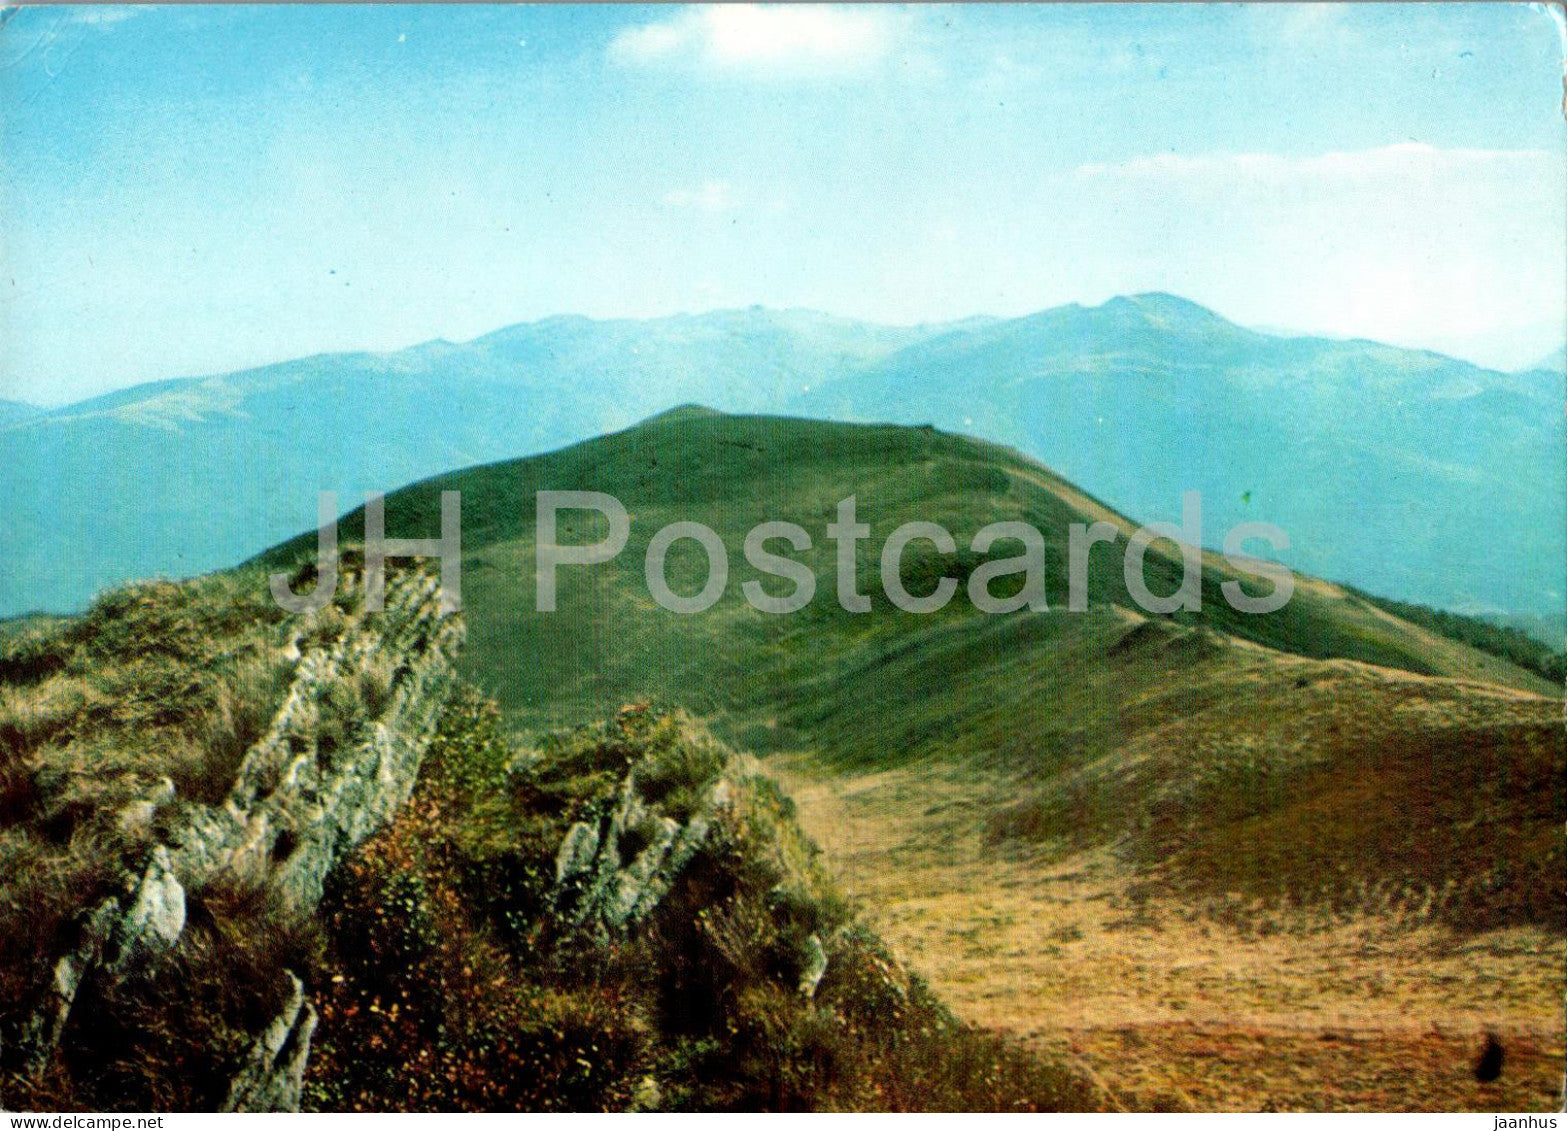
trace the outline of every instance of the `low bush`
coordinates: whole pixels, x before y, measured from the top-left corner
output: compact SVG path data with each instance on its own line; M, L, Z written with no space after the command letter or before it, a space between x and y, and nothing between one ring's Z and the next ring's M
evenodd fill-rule
M1072 1073L959 1023L860 926L792 819L792 806L771 781L742 774L726 750L685 716L635 707L609 724L551 736L536 751L514 752L502 736L494 707L467 688L453 696L432 747L421 787L406 816L364 845L334 879L325 906L326 956L315 977L323 1020L309 1074L307 1102L322 1110L623 1110L1029 1110L1093 1106L1093 1096ZM606 815L628 773L654 812L689 819L722 776L727 800L709 812L709 836L650 918L628 934L600 935L558 917L553 858L570 823Z
M129 1108L140 1111L211 1111L223 1104L233 1078L254 1040L283 1009L290 989L285 971L310 969L318 960L319 936L314 927L293 917L261 889L221 883L187 895L187 927L173 952L113 983L88 980L62 1042L64 1078L70 1087L59 1106L95 1110Z

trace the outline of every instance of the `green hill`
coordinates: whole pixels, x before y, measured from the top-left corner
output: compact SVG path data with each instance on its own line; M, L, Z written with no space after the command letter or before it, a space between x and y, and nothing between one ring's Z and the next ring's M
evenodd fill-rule
M28 618L0 625L0 842L13 867L0 882L0 1092L54 1110L137 1096L142 1107L1003 1108L1225 1106L1531 1106L1557 1086L1566 760L1559 688L1506 658L1512 637L1304 576L1279 612L1239 614L1222 595L1237 567L1205 552L1200 612L1142 612L1120 567L1133 523L1018 452L928 428L835 424L684 408L553 454L442 475L386 500L392 537L434 536L444 490L463 494L465 625L438 615L434 569L398 570L385 614L363 608L362 514L345 517L345 583L325 610L296 621L267 598L268 570L311 585L314 537L295 538L238 569L188 584L147 583L105 596L82 618ZM960 549L910 546L897 579L915 595L972 578L995 556L966 548L980 526L1018 520L1043 538L1048 609L986 616L963 595L925 616L898 609L883 593L879 549L894 528L915 519L945 525ZM562 568L555 613L535 609L535 492L548 489L613 493L629 512L629 544L611 563ZM642 564L655 532L676 520L705 522L728 549L730 580L710 610L682 616L653 601ZM789 616L758 612L741 594L758 577L739 549L759 521L802 525L817 598ZM1443 1065L1464 1051L1454 1025L1502 1030L1513 1066L1501 1092L1470 1094ZM870 532L851 563L866 612L839 608L829 524L851 494ZM1094 521L1116 532L1088 556L1085 611L1068 610L1069 528ZM668 553L669 584L689 596L707 581L706 556L689 540ZM1156 542L1145 562L1149 588L1169 594L1182 571L1177 547ZM605 524L588 511L563 514L561 541L592 544ZM1330 1017L1363 1033L1347 1078ZM1434 1032L1411 1073L1408 1018ZM455 665L476 686L439 709ZM1236 1066L1267 1076L1251 1091Z
M1094 549L1088 613L1061 612L1067 524L1092 520L1131 523L1017 452L924 428L843 425L684 411L557 453L441 477L391 497L389 530L414 537L435 533L440 489L464 492L467 675L500 699L510 728L532 734L654 699L690 708L734 745L757 751L799 807L800 820L869 921L963 1018L1088 1062L1117 1105L1133 1108L1536 1108L1557 1095L1560 1059L1566 745L1559 685L1441 633L1445 619L1416 623L1353 591L1302 576L1287 609L1264 618L1236 615L1215 591L1226 567L1209 554L1202 615L1146 618L1126 597L1118 546ZM873 533L856 563L861 592L877 593L875 552L891 528L910 519L945 523L961 544L985 522L1022 518L1044 533L1052 612L982 616L961 599L928 617L901 613L878 596L871 614L848 615L832 600L832 546L821 537L838 501L852 493ZM534 612L533 492L545 488L611 491L630 512L629 545L612 564L562 570L558 613ZM729 592L708 612L682 617L655 605L641 573L653 532L679 519L706 522L730 550ZM795 615L766 616L745 604L739 586L754 578L737 549L754 522L793 519L810 532L817 599ZM1499 1094L1469 1078L1473 1032L1501 1032L1512 1062ZM937 556L913 547L909 584L915 592L977 566L973 555ZM702 554L686 541L670 555L672 585L690 595L707 576ZM1151 553L1150 586L1169 593L1176 563ZM599 528L577 521L562 539L597 540Z
M915 764L960 766L976 782L1006 782L1014 803L974 811L996 836L1070 848L1115 843L1129 860L1152 859L1178 844L1183 881L1274 896L1340 897L1320 875L1361 875L1403 859L1379 879L1420 891L1454 882L1468 893L1445 896L1454 916L1482 904L1497 922L1556 915L1560 899L1536 900L1541 869L1558 860L1554 801L1542 784L1562 759L1555 688L1539 676L1413 623L1339 587L1304 577L1287 607L1270 615L1241 615L1225 603L1218 586L1238 575L1217 555L1205 555L1202 612L1147 618L1129 597L1121 570L1126 520L1017 452L927 428L846 425L686 410L553 454L441 476L388 497L388 530L399 537L436 531L441 490L463 492L466 674L497 697L512 727L530 731L593 720L626 703L656 700L704 715L724 737L755 750L805 751L822 774L861 773ZM879 547L895 526L916 519L944 524L963 547L977 527L1021 519L1044 533L1051 611L988 616L960 598L933 615L897 611L876 583ZM1486 827L1515 815L1528 826L1527 862L1490 881L1493 845L1478 836L1459 841L1445 859L1412 847L1430 839L1432 811L1406 819L1393 784L1413 772L1379 728L1399 717L1404 739L1475 750L1463 773L1428 783L1464 812L1489 797ZM605 491L621 499L630 515L629 545L612 563L561 568L558 612L535 612L534 495L539 489ZM731 550L728 590L709 611L685 616L655 605L643 576L644 553L655 530L683 519L707 523ZM1293 839L1291 807L1327 806L1347 772L1358 782L1387 773L1390 792L1360 790L1335 811L1334 826L1382 829L1381 857L1360 855L1336 835L1300 838L1301 870L1217 879L1222 844L1246 827ZM749 607L740 587L757 576L739 555L747 530L763 520L794 520L812 534L813 546L798 556L817 576L817 598L797 614L773 616ZM833 598L833 546L820 537L840 500L852 494L872 536L859 546L859 591L875 594L871 613L846 613ZM1098 520L1118 526L1123 541L1093 550L1087 613L1065 611L1068 525ZM913 547L902 568L911 591L975 569L974 554L939 555ZM706 581L706 556L685 541L667 559L672 589L689 596ZM1221 771L1235 753L1193 762L1188 744L1168 744L1174 726L1211 737L1217 751L1249 750L1240 779ZM1174 544L1157 542L1147 558L1150 589L1168 594L1179 581ZM562 526L562 540L598 541L597 516L584 512ZM303 538L266 556L276 566L314 551ZM347 516L343 537L359 538L358 515ZM1530 785L1508 797L1511 773Z
M636 427L539 457L489 465L431 479L387 497L388 532L431 536L439 529L439 493L462 492L465 564L464 601L471 627L467 670L493 688L514 720L534 726L586 720L607 704L649 696L679 701L695 709L785 726L831 711L824 705L900 655L947 653L953 672L972 672L970 649L1003 664L1017 643L1086 640L1109 646L1138 611L1121 574L1126 535L1136 524L1011 449L927 428L847 425L776 417L730 416L691 406L660 415ZM1538 676L1396 617L1342 587L1300 577L1292 601L1276 614L1252 615L1234 611L1219 592L1223 582L1242 578L1220 556L1205 554L1202 612L1170 618L1308 657L1354 659L1423 674L1482 679L1547 693L1553 687ZM997 618L979 614L961 597L935 616L900 613L880 593L878 550L894 527L915 519L945 524L964 548L974 531L992 522L1022 520L1044 534L1050 611ZM600 566L560 568L560 612L534 613L533 501L538 490L594 490L620 498L631 516L630 542L615 560ZM699 520L717 532L730 553L730 585L713 609L692 617L657 607L642 576L651 535L668 523ZM770 520L795 521L812 534L813 546L797 556L817 577L817 598L795 616L769 616L748 606L741 585L759 577L740 551L751 527ZM852 494L871 535L859 545L859 589L874 596L875 613L861 616L842 611L834 599L833 548L823 535L839 501ZM1069 524L1108 521L1122 532L1118 543L1095 546L1088 561L1089 614L1065 613ZM679 593L693 594L706 579L706 558L693 542L677 543L668 560L670 584ZM1155 542L1147 558L1148 585L1157 595L1174 592L1181 571L1173 543ZM904 560L906 572L957 575L977 564L915 543ZM561 538L594 541L589 512L564 512ZM313 554L314 538L302 537L262 557L273 566ZM362 538L361 511L344 516L341 538ZM832 746L830 726L811 738ZM1224 532L1210 528L1204 541L1215 544Z

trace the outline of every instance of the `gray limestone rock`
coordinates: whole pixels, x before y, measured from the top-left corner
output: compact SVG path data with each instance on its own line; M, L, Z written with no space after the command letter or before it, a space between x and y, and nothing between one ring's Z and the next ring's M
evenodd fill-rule
M554 901L559 913L567 920L605 935L625 931L650 915L709 836L713 815L730 802L727 782L715 782L698 811L684 824L653 812L637 791L635 768L621 781L612 810L601 822L604 831L587 822L578 822L569 828L557 852ZM589 878L579 893L568 885L582 877Z
M57 960L54 977L23 1033L29 1068L41 1072L57 1048L82 982L89 977L118 977L132 965L175 947L185 929L186 895L218 880L263 885L295 912L309 913L320 900L327 875L355 845L384 825L411 795L425 750L438 724L463 636L462 618L442 614L435 571L418 571L389 584L383 614L351 624L333 643L304 651L295 667L292 685L267 733L245 754L228 797L218 806L188 805L168 843L153 846L123 897L106 900L89 916L77 948ZM295 1106L316 1016L299 987L296 1002L258 1040L255 1058L234 1082L233 1110L287 1110ZM313 739L322 692L336 681L356 678L379 652L400 659L385 710L356 734L354 742L325 757ZM157 808L172 801L172 782L159 788L121 819L146 825Z
M186 921L185 890L174 874L169 853L165 846L159 845L153 849L150 860L137 886L129 909L115 927L107 968L112 974L123 970L139 957L168 949L178 941Z
M304 1071L318 1015L305 997L302 982L291 972L285 972L292 989L283 1009L255 1040L233 1080L221 1112L289 1112L298 1110Z
M828 968L828 959L820 937L813 932L806 940L802 962L802 968L798 988L807 999L813 997Z
M597 827L587 822L577 822L570 827L557 853L555 867L555 883L558 888L578 875L590 870L596 857L600 840Z

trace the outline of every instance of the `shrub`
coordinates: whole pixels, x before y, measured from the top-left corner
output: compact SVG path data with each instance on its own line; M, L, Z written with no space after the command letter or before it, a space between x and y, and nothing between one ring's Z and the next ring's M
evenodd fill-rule
M318 961L319 937L314 928L293 918L265 891L251 886L216 884L187 895L187 925L174 951L125 979L86 982L62 1044L65 1070L73 1088L69 1106L101 1111L122 1105L145 1111L213 1110L223 1102L236 1069L257 1035L281 1012L289 990L285 970L307 971Z
M636 709L608 724L550 736L538 751L519 757L504 743L495 709L472 689L459 689L447 707L427 760L423 785L406 816L361 847L334 879L324 908L330 945L318 976L323 1020L309 1074L308 1104L323 1109L495 1110L748 1109L1021 1109L1089 1106L1093 1097L1072 1076L1000 1039L963 1028L862 929L792 819L792 806L771 781L737 775L726 750L685 716ZM606 937L555 918L554 856L569 823L606 813L628 772L656 815L687 812L720 775L728 782L729 802L713 816L709 836L648 920L627 935ZM812 935L829 952L828 972L813 1000L799 989ZM620 846L628 856L639 846L634 835Z
M57 623L49 620L34 624L27 624L15 629L0 640L0 684L17 685L35 683L64 669L70 657L70 649L59 633Z
M1360 590L1349 588L1355 596L1396 616L1461 643L1496 656L1558 684L1567 678L1567 654L1553 649L1516 627L1499 625L1473 616L1433 608L1420 604L1375 596Z
M0 891L0 1047L10 1048L48 976L56 956L72 939L77 912L94 905L107 894L118 876L119 843L110 837L80 833L64 845L51 844L25 827L0 828L0 875L7 879Z
M686 820L695 812L703 795L723 770L727 760L725 753L713 740L707 737L681 733L681 729L672 719L659 722L648 738L652 751L636 770L636 785L643 796L651 803L658 804L678 820Z

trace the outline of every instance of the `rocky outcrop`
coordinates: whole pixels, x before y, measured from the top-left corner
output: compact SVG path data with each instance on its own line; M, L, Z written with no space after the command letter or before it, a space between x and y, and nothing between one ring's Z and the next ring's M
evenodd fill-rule
M287 973L291 991L284 1008L257 1039L232 1083L221 1112L262 1112L297 1111L300 1101L304 1072L317 1019L316 1011L306 999L302 982L291 973Z
M558 916L603 936L625 931L645 919L658 905L681 872L706 842L714 816L729 803L729 785L721 779L709 786L695 812L683 823L652 811L638 790L635 768L622 781L610 810L596 822L581 821L570 826L556 855L554 899Z
M552 910L557 919L601 942L631 932L656 910L684 870L704 847L716 819L732 805L730 780L721 776L707 786L693 812L683 823L649 805L638 786L639 765L622 778L611 805L598 819L577 821L568 828L555 855ZM828 945L813 931L800 942L793 958L798 973L797 991L806 999L813 999L829 968Z
M814 997L816 991L827 971L829 962L827 953L818 934L812 933L807 937L801 957L801 971L798 987L802 995L808 998Z
M388 586L385 611L348 631L331 649L306 653L300 661L292 687L268 734L247 754L230 795L222 806L200 812L178 839L173 853L176 870L183 876L208 877L220 874L267 883L295 911L308 912L319 902L325 877L347 851L381 826L412 792L424 748L433 734L452 676L452 665L462 637L461 620L440 614L438 577L422 571ZM378 655L393 658L388 707L344 750L329 749L321 742L320 708L334 682L358 678Z
M303 915L317 906L330 871L355 845L384 825L409 797L449 688L464 629L460 618L440 612L438 578L433 571L415 570L389 581L384 612L351 620L334 642L302 651L290 689L267 734L246 753L230 793L220 806L185 804L177 831L148 852L119 895L109 897L84 916L77 946L57 960L51 983L23 1036L30 1068L41 1071L56 1051L82 984L90 977L116 978L178 945L185 927L187 893L222 879L264 887L287 908ZM285 972L293 988L287 1007L260 1036L232 1085L227 1110L286 1110L294 1108L316 1018L295 975ZM344 735L322 724L322 705L347 686L357 698L370 693L383 704ZM133 804L125 820L143 819ZM390 686L373 686L382 675Z
M175 873L168 849L161 844L153 848L145 871L135 888L129 908L114 922L105 969L116 974L139 955L165 950L177 943L186 922L185 890Z

